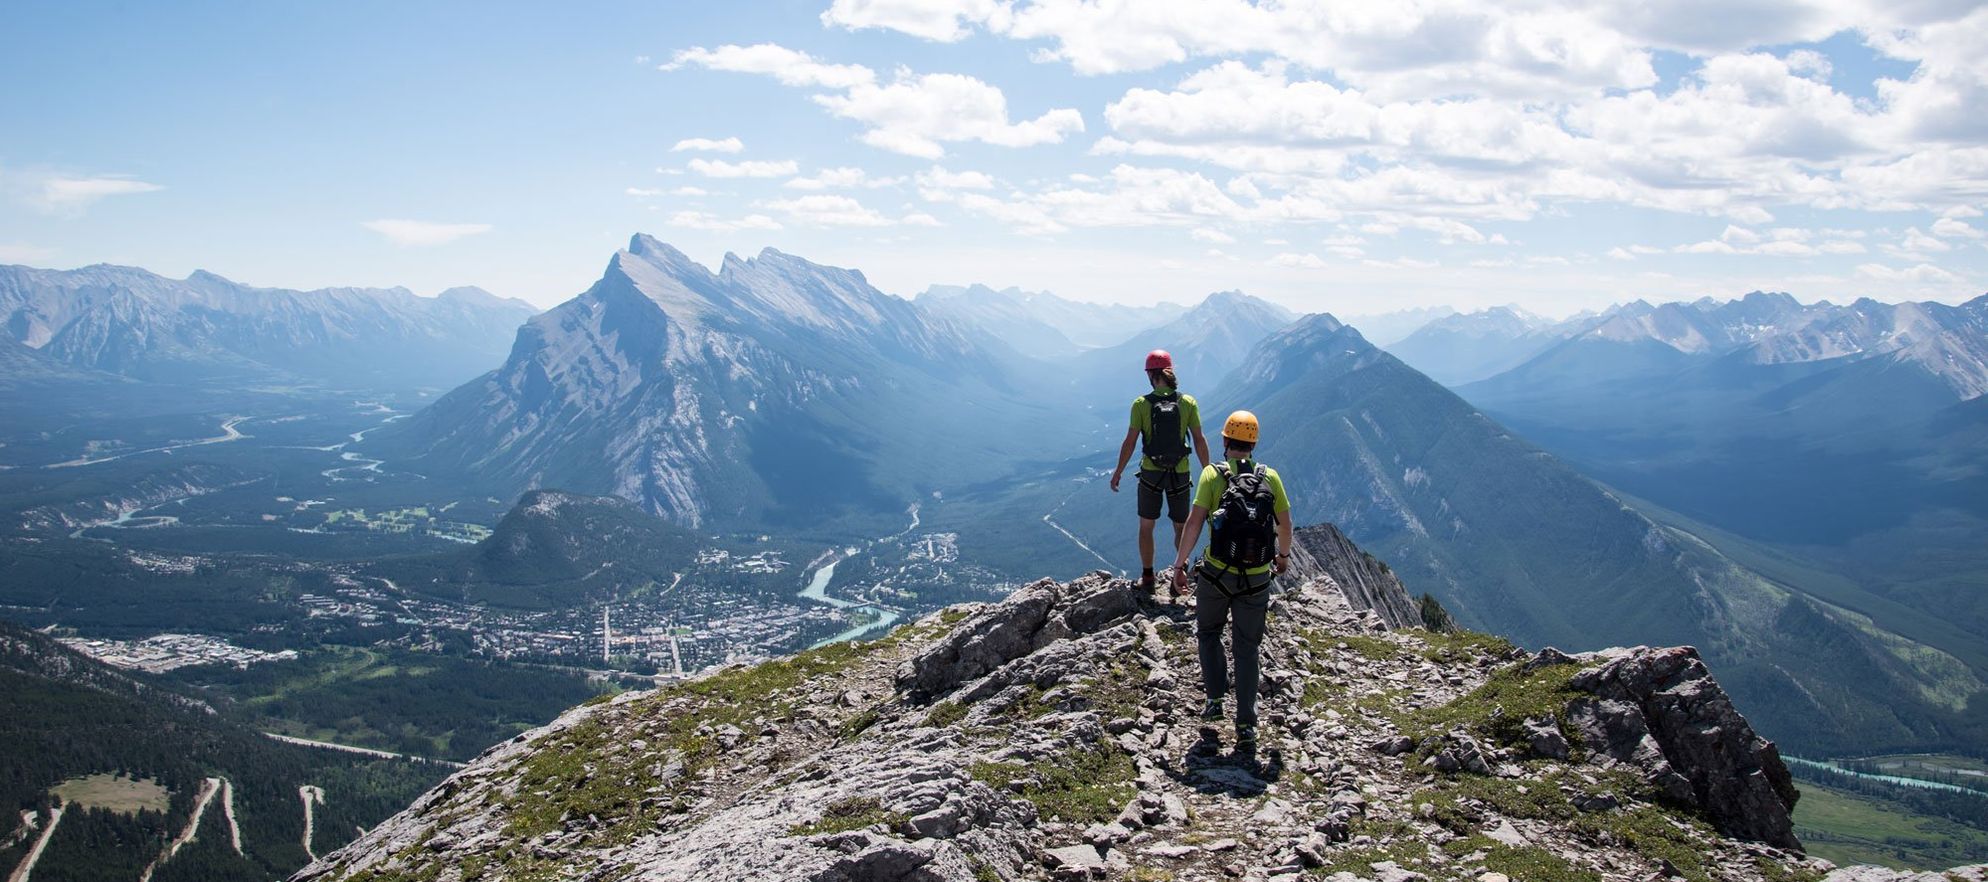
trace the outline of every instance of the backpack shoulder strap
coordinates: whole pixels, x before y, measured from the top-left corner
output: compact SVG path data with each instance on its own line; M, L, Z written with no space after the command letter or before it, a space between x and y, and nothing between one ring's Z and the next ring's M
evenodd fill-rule
M1215 463L1212 467L1216 470L1217 475L1226 483L1231 478L1230 471L1226 462Z
M1267 469L1260 463L1253 463L1253 474L1259 478L1265 478L1267 475Z

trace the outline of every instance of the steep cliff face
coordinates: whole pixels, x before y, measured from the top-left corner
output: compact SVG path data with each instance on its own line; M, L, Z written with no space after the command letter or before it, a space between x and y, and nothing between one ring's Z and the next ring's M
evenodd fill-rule
M1801 856L1787 820L1796 795L1772 745L1755 735L1690 648L1531 656L1494 637L1389 628L1382 614L1408 598L1383 578L1352 586L1332 576L1366 565L1317 560L1276 599L1264 651L1263 737L1254 750L1236 746L1228 723L1203 723L1191 608L1148 600L1105 574L1028 585L1001 603L953 607L874 642L833 646L584 707L492 750L390 821L298 875L299 880L588 878L662 880L1274 879L1315 872L1339 879L1642 879L1666 875L1697 880L1819 879L1830 866Z
M1388 629L1420 628L1421 620L1417 607L1400 580L1384 562L1360 549L1333 524L1322 523L1295 530L1291 577L1302 582L1321 576L1330 578L1339 588L1349 606L1357 612L1371 611Z

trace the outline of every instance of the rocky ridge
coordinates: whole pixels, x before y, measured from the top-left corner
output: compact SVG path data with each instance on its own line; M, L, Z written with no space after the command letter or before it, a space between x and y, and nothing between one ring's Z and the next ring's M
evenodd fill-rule
M952 607L870 643L840 644L585 706L489 751L396 817L300 873L296 880L644 879L973 880L1014 879L1351 880L1820 880L1834 868L1801 855L1787 818L1797 796L1772 744L1754 734L1691 648L1529 654L1495 637L1390 628L1376 609L1356 610L1333 576L1316 571L1276 599L1265 649L1263 736L1256 750L1237 749L1228 726L1202 723L1191 609L1149 599L1104 574L1027 585L1002 603Z

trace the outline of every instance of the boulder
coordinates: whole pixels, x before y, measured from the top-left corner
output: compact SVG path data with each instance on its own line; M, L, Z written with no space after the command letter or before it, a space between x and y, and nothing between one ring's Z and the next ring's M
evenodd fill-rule
M1574 703L1568 714L1590 749L1613 760L1635 766L1671 798L1701 810L1721 833L1793 850L1802 847L1792 832L1790 814L1799 795L1773 743L1757 735L1737 710L1691 646L1660 649L1640 648L1601 656L1603 664L1575 673L1569 685L1595 698Z

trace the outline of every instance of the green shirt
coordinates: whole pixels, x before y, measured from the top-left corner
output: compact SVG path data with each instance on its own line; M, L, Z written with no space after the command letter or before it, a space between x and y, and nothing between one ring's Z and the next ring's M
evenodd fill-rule
M1179 398L1183 440L1191 455L1182 457L1174 471L1184 474L1189 473L1191 469L1189 462L1192 452L1192 432L1201 429L1197 403L1191 395L1180 393ZM1130 418L1131 427L1138 430L1142 440L1151 433L1150 404L1144 395L1133 400ZM1159 468L1150 458L1141 455L1140 469L1155 471Z
M1213 464L1203 468L1192 501L1193 506L1211 514L1227 485ZM1290 504L1283 484L1276 470L1265 467L1265 478L1274 498L1273 510L1277 515L1290 512ZM1231 474L1237 474L1255 465L1252 461L1229 459L1227 465ZM1258 575L1272 571L1272 563L1245 570L1246 575ZM1211 565L1221 569L1232 569L1211 554L1204 554Z

